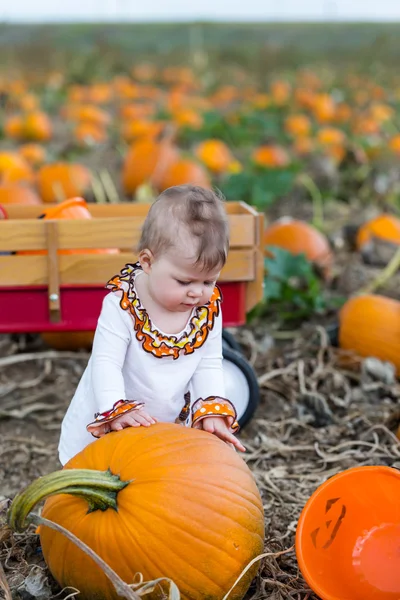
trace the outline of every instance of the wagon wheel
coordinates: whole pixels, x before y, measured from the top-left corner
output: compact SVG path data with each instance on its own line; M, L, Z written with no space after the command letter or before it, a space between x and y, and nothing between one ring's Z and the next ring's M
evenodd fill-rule
M239 425L243 428L251 420L259 403L259 388L255 372L251 366L241 353L235 351L223 344L223 366L226 395L236 407Z
M224 328L222 331L222 338L223 346L231 349L241 354L243 354L242 348L241 346L237 341L233 334L228 331Z

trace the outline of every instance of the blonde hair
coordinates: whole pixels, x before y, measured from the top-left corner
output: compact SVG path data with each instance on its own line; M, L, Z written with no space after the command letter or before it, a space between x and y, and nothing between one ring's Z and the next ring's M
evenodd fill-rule
M189 185L172 186L162 192L151 206L143 226L138 248L139 252L147 248L157 257L164 252L173 247L177 247L181 234L186 232L197 241L197 250L194 264L205 270L212 270L225 264L227 257L229 245L229 230L227 217L222 199L214 191L197 186Z

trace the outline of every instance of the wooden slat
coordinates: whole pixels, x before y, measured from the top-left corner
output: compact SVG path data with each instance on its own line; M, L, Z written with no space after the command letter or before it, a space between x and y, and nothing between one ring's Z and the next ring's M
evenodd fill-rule
M135 248L139 241L141 229L143 222L143 217L121 217L117 218L105 218L89 220L63 220L57 221L59 236L59 249L108 248ZM0 251L37 250L42 250L46 248L46 224L51 221L33 220L0 221ZM230 248L247 247L255 246L254 229L254 216L244 214L244 215L229 215L230 229Z
M128 203L102 204L88 203L88 209L92 216L98 218L120 217L133 216L145 216L149 210L150 204ZM47 209L56 204L50 203L31 206L14 204L7 205L6 209L9 219L32 219L36 218L40 215ZM247 214L253 214L250 206L243 202L238 202L230 201L225 203L226 212L230 215Z
M59 262L60 284L92 284L103 285L127 263L135 262L136 258L134 254L121 253L119 254L69 255L59 256ZM48 285L47 268L47 256L21 256L15 255L13 256L0 256L0 285L5 287L29 285ZM254 250L249 249L231 251L227 262L221 274L220 281L252 281L255 277Z
M263 240L264 234L264 214L258 214L254 222L257 245L254 251L254 258L255 276L254 280L248 283L246 287L246 312L248 312L258 304L263 299L264 293L264 244Z

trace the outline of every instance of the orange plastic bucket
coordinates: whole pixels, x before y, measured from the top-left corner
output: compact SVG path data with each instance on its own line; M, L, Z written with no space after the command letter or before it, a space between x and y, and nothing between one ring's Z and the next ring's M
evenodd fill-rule
M91 219L92 217L87 207L86 201L80 197L73 197L75 198L68 199L54 206L48 208L37 218L46 220L73 219ZM117 249L86 249L59 250L58 255L83 254L116 254L120 251ZM36 251L19 251L18 255L45 255L48 253L44 250L40 250Z
M92 218L87 206L86 201L80 197L75 197L64 201L54 206L47 208L46 209L39 218L50 219L88 219Z
M322 600L399 600L400 596L400 472L394 468L379 466L366 466L349 469L331 478L318 488L305 505L299 520L296 533L296 554L300 569L307 583Z

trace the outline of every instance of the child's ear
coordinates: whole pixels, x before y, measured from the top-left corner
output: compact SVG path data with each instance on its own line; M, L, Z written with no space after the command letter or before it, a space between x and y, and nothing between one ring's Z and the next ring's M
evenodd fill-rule
M151 267L154 261L154 256L150 250L146 248L140 251L138 259L141 266L143 270L146 274L149 274L151 270Z

